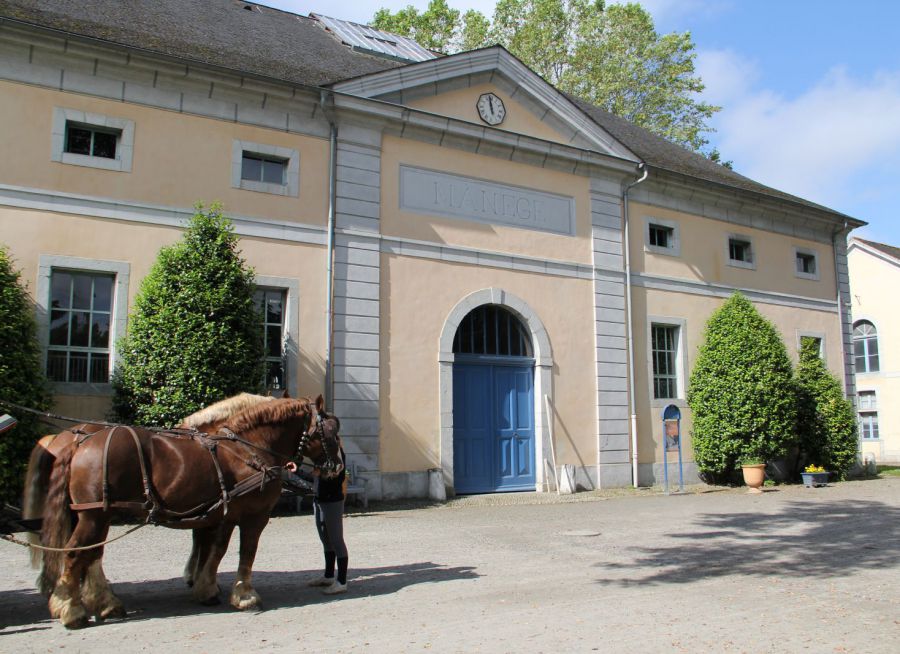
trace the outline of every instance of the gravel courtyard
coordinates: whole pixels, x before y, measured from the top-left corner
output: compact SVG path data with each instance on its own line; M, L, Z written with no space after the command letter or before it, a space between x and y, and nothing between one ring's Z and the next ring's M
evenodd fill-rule
M311 515L274 517L263 535L253 577L267 610L243 615L225 606L195 606L179 575L190 548L190 533L147 527L107 547L106 573L129 610L128 618L69 632L47 616L45 600L33 591L34 572L27 566L25 548L0 542L0 652L182 652L311 651L334 652L896 652L900 643L900 477L838 484L822 488L782 487L753 496L740 489L691 488L685 494L665 496L658 489L584 493L568 497L528 494L460 498L442 506L373 504L368 512L351 512L344 521L351 560L349 594L328 599L302 582L319 569L321 555ZM231 584L237 564L235 537L218 577L223 588Z

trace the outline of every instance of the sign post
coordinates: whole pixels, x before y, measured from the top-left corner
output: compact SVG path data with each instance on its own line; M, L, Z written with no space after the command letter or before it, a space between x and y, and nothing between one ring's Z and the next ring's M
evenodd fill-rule
M679 491L683 493L683 473L680 428L681 412L677 406L670 404L662 412L664 443L664 469L665 493L669 495L668 466L668 451L677 449L678 455L679 485Z

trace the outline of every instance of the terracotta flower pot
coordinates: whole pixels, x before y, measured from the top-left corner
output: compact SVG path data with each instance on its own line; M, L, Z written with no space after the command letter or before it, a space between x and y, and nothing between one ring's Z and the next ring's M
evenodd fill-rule
M762 492L760 489L764 482L766 464L742 465L742 469L744 482L749 488L751 492L758 493Z

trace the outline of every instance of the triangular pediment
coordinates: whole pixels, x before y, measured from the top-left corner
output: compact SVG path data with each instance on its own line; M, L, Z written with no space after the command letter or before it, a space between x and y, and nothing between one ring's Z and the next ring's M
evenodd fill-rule
M489 126L480 121L476 103L483 94L492 93L502 100L507 110L504 120L496 128L594 151L638 162L639 158L583 112L565 96L499 45L383 71L333 84L334 90L347 94L390 102L427 112Z

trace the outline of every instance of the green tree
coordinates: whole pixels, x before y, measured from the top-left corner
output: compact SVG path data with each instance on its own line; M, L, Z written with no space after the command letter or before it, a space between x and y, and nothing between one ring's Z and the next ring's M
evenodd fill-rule
M468 11L460 22L458 11L450 9L444 0L432 0L427 11L421 14L411 6L394 14L383 8L374 17L373 26L416 39L424 44L437 44L440 51L450 52L495 44L502 45L554 86L605 109L688 149L700 152L709 144L706 135L713 131L707 122L721 108L698 100L705 86L696 74L694 45L689 32L659 35L649 13L638 4L607 5L601 0L497 0L492 22L478 12ZM711 159L720 162L718 154Z
M797 401L791 366L785 346L776 328L741 294L735 293L711 316L706 326L705 338L691 374L687 400L692 410L693 428L692 437L695 460L701 472L712 481L729 481L742 460L753 458L768 460L782 456L793 441L797 411Z
M42 365L41 350L37 341L33 304L20 280L20 273L15 268L8 252L4 247L0 247L0 399L39 410L48 410L51 404L51 396ZM12 409L6 409L18 419L18 425L0 437L0 501L17 504L22 490L23 477L30 451L39 437L51 430L41 426L36 416Z
M824 467L843 479L856 462L858 437L856 417L852 403L845 398L840 381L829 371L821 357L817 339L803 338L801 342L800 358L796 373L796 382L798 391L798 411L797 434L800 450L801 460Z
M128 333L119 346L121 359L113 377L113 414L125 422L149 425L171 426L187 415L213 402L242 391L259 391L263 377L261 319L254 301L254 274L245 265L237 249L238 240L229 221L215 204L208 211L199 206L180 241L161 250L152 269L143 282L130 317Z

